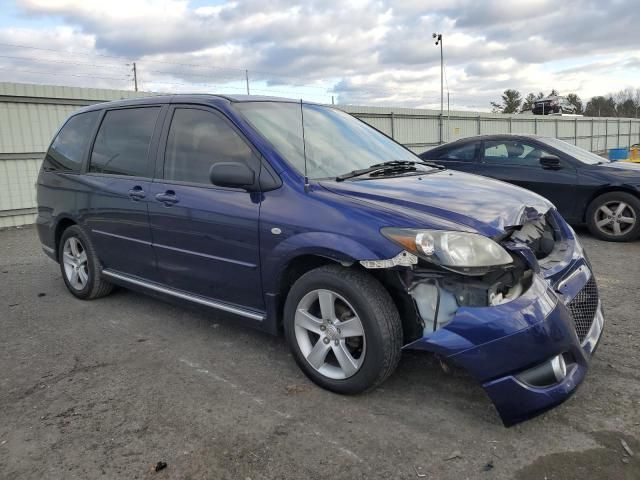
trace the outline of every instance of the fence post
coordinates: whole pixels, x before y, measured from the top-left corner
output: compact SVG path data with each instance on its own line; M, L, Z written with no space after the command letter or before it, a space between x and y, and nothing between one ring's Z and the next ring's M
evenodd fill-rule
M395 135L394 120L394 112L391 112L390 116L391 124L391 138L394 139L395 139Z
M509 133L512 133L512 116L510 116L509 119Z
M632 131L632 121L630 118L629 123L628 141L628 147L630 150L632 143L631 144Z
M478 115L477 120L477 134L480 135L481 135L481 115Z
M592 152L594 152L594 120L592 116L591 121L591 132L590 136L591 138L590 145L591 143L590 150Z
M575 120L574 131L574 143L577 147L578 133L578 119L576 116Z
M608 152L608 117L606 117L605 120L605 136L604 149L605 153Z
M559 132L558 119L556 116L555 121L555 137L558 138L559 138Z
M536 117L534 117L534 134L538 135L538 121Z
M619 116L618 119L617 124L618 122L617 129L617 139L616 148L619 148L620 146L620 130L621 122Z

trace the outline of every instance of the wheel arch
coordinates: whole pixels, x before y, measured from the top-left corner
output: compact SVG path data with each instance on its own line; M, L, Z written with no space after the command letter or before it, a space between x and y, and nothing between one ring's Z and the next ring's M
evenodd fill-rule
M619 192L624 193L630 194L640 200L640 192L632 187L625 185L608 185L599 188L595 191L590 196L585 203L581 216L581 221L586 223L587 219L586 216L588 208L595 199L603 194Z
M310 271L324 265L339 264L346 266L350 266L355 264L355 260L346 256L334 254L335 255L329 255L325 253L302 253L293 257L285 264L281 270L275 285L276 292L266 294L271 298L272 304L270 309L277 320L277 328L281 329L285 301L292 286L301 276Z
M277 294L270 296L273 303L270 309L277 321L277 330L281 332L282 326L284 306L290 289L297 280L306 273L324 265L338 264L350 269L361 270L376 279L389 294L399 313L404 335L403 345L418 338L422 334L422 329L414 303L409 295L402 295L402 285L397 278L397 272L386 269L379 269L369 270L360 265L358 261L345 255L341 258L336 255L328 256L317 253L299 255L291 259L283 270L279 278Z
M60 218L56 221L54 232L54 241L55 255L57 260L59 261L58 256L61 238L65 230L71 226L79 224L79 223L70 217L65 216Z

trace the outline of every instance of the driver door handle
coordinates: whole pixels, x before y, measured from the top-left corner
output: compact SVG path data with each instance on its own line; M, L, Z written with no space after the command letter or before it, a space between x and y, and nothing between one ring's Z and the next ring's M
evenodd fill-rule
M143 189L139 186L134 186L128 193L129 197L135 201L143 199L147 196Z
M166 192L162 193L156 194L155 198L166 206L170 206L175 204L179 202L179 200L176 196L174 191L172 190L167 190Z

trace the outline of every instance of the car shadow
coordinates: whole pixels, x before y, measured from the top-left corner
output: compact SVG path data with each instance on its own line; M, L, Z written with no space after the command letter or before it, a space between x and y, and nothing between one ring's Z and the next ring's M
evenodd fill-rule
M196 335L198 339L186 339L187 343L204 340L213 350L217 344L241 343L243 349L248 349L242 357L242 363L225 368L238 368L237 376L242 377L246 371L256 371L263 366L264 352L269 351L269 364L273 366L273 378L267 378L260 388L266 390L270 384L274 390L270 394L282 392L281 385L304 385L304 388L314 392L310 400L335 396L350 405L365 405L374 411L402 420L402 415L415 410L416 405L429 404L429 408L424 413L424 421L431 421L442 416L451 415L462 416L467 421L493 425L502 425L492 404L479 384L463 370L453 365L446 364L433 354L427 352L406 350L402 352L402 356L397 369L382 385L371 391L348 397L322 390L305 377L295 364L283 335L276 336L240 325L234 316L222 312L211 314L196 307L178 305L124 289L120 289L109 297L118 302L135 302L141 310L162 310L164 327L173 330L179 328L182 335Z

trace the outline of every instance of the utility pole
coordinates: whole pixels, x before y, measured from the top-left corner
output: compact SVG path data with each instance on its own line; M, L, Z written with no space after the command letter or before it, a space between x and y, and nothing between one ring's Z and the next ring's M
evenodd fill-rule
M133 62L133 74L134 84L134 88L136 92L138 91L137 76L137 71L136 64L137 63Z
M448 90L447 95L447 141L451 140L450 139L450 134L451 130L450 123L450 94Z
M249 81L248 70L245 70L246 87L246 91L247 95L250 95Z
M443 47L442 34L433 33L432 37L436 40L435 44L436 46L440 45L441 75L441 98L440 119L439 126L440 130L439 135L439 143L442 144L443 142L443 127L444 93L444 77L443 54Z

